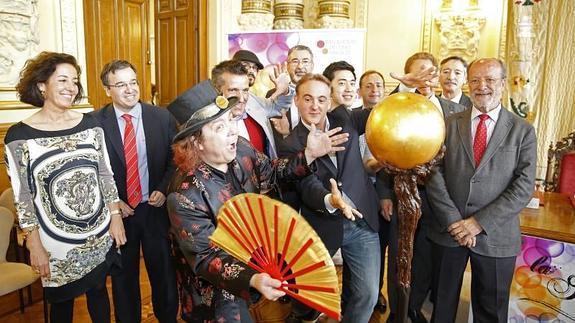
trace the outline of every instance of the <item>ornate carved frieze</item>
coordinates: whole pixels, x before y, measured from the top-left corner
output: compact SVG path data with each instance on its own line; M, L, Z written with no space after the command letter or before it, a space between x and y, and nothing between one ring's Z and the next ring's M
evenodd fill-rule
M486 19L477 8L464 11L454 11L448 10L442 11L440 15L434 20L439 29L440 49L440 57L447 57L453 55L457 55L462 57L469 61L474 60L477 56L480 37L480 31L485 24Z
M39 17L37 0L0 0L0 88L13 88L17 82L20 69L24 64L26 60L36 54L40 40L38 22Z

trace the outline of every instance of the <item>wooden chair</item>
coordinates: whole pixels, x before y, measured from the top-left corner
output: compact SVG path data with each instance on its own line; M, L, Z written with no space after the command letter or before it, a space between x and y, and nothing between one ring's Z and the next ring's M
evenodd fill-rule
M6 208L11 212L14 219L13 229L10 235L10 239L14 244L14 251L16 258L16 262L23 262L28 265L30 264L29 253L26 247L26 242L24 234L18 225L18 219L14 202L13 190L11 187L4 190L0 195L0 208ZM48 322L48 306L43 294L44 322ZM28 295L28 305L32 305L33 300L31 284L26 287ZM19 289L20 307L22 313L24 310L24 302L22 289Z
M0 296L16 291L19 291L20 307L20 311L24 313L24 300L22 290L25 287L29 286L37 280L40 276L32 270L30 266L26 264L18 262L6 262L6 255L10 240L10 233L13 229L14 217L11 211L4 207L0 207L0 272L2 273L0 276Z
M572 132L566 137L562 139L555 144L551 143L548 152L548 156L547 171L545 181L545 191L554 192L566 193L571 195L575 194L575 132Z

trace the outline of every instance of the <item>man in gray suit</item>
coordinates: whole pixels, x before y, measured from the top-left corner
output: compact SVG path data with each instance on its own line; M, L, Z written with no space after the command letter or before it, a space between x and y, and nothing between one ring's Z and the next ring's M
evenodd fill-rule
M532 126L502 107L500 101L506 81L506 72L503 62L494 58L475 60L468 66L468 81L473 108L452 116L447 120L446 151L443 162L435 169L427 184L427 191L434 213L428 234L433 243L434 260L437 258L436 295L432 322L454 322L457 310L463 275L469 258L472 272L471 294L474 322L507 322L510 285L512 280L516 256L520 249L521 237L518 214L527 203L533 193L536 164L536 136Z

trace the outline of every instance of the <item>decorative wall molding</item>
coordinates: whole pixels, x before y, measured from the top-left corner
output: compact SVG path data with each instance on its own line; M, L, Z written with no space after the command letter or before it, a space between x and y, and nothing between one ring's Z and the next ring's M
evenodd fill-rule
M60 16L59 29L61 33L62 45L62 51L71 55L78 57L78 41L77 37L78 33L77 28L76 9L76 5L77 1L73 0L60 0L59 13Z
M439 35L440 49L439 53L440 57L446 57L454 55L460 56L469 61L477 58L480 36L480 31L486 23L486 17L476 8L463 12L459 12L447 10L443 11L439 16L435 18L435 23L439 29Z
M38 0L0 0L0 87L13 89L18 80L20 70L26 60L33 56L37 53L40 40L38 20L39 21Z

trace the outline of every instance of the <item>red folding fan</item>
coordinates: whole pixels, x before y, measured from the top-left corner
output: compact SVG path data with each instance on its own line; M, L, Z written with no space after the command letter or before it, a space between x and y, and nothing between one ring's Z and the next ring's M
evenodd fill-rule
M210 238L213 243L259 272L265 272L275 279L285 282L278 288L295 299L337 320L341 318L340 296L336 271L330 256L319 236L300 214L285 204L265 196L246 192L228 200L219 211L217 228Z

